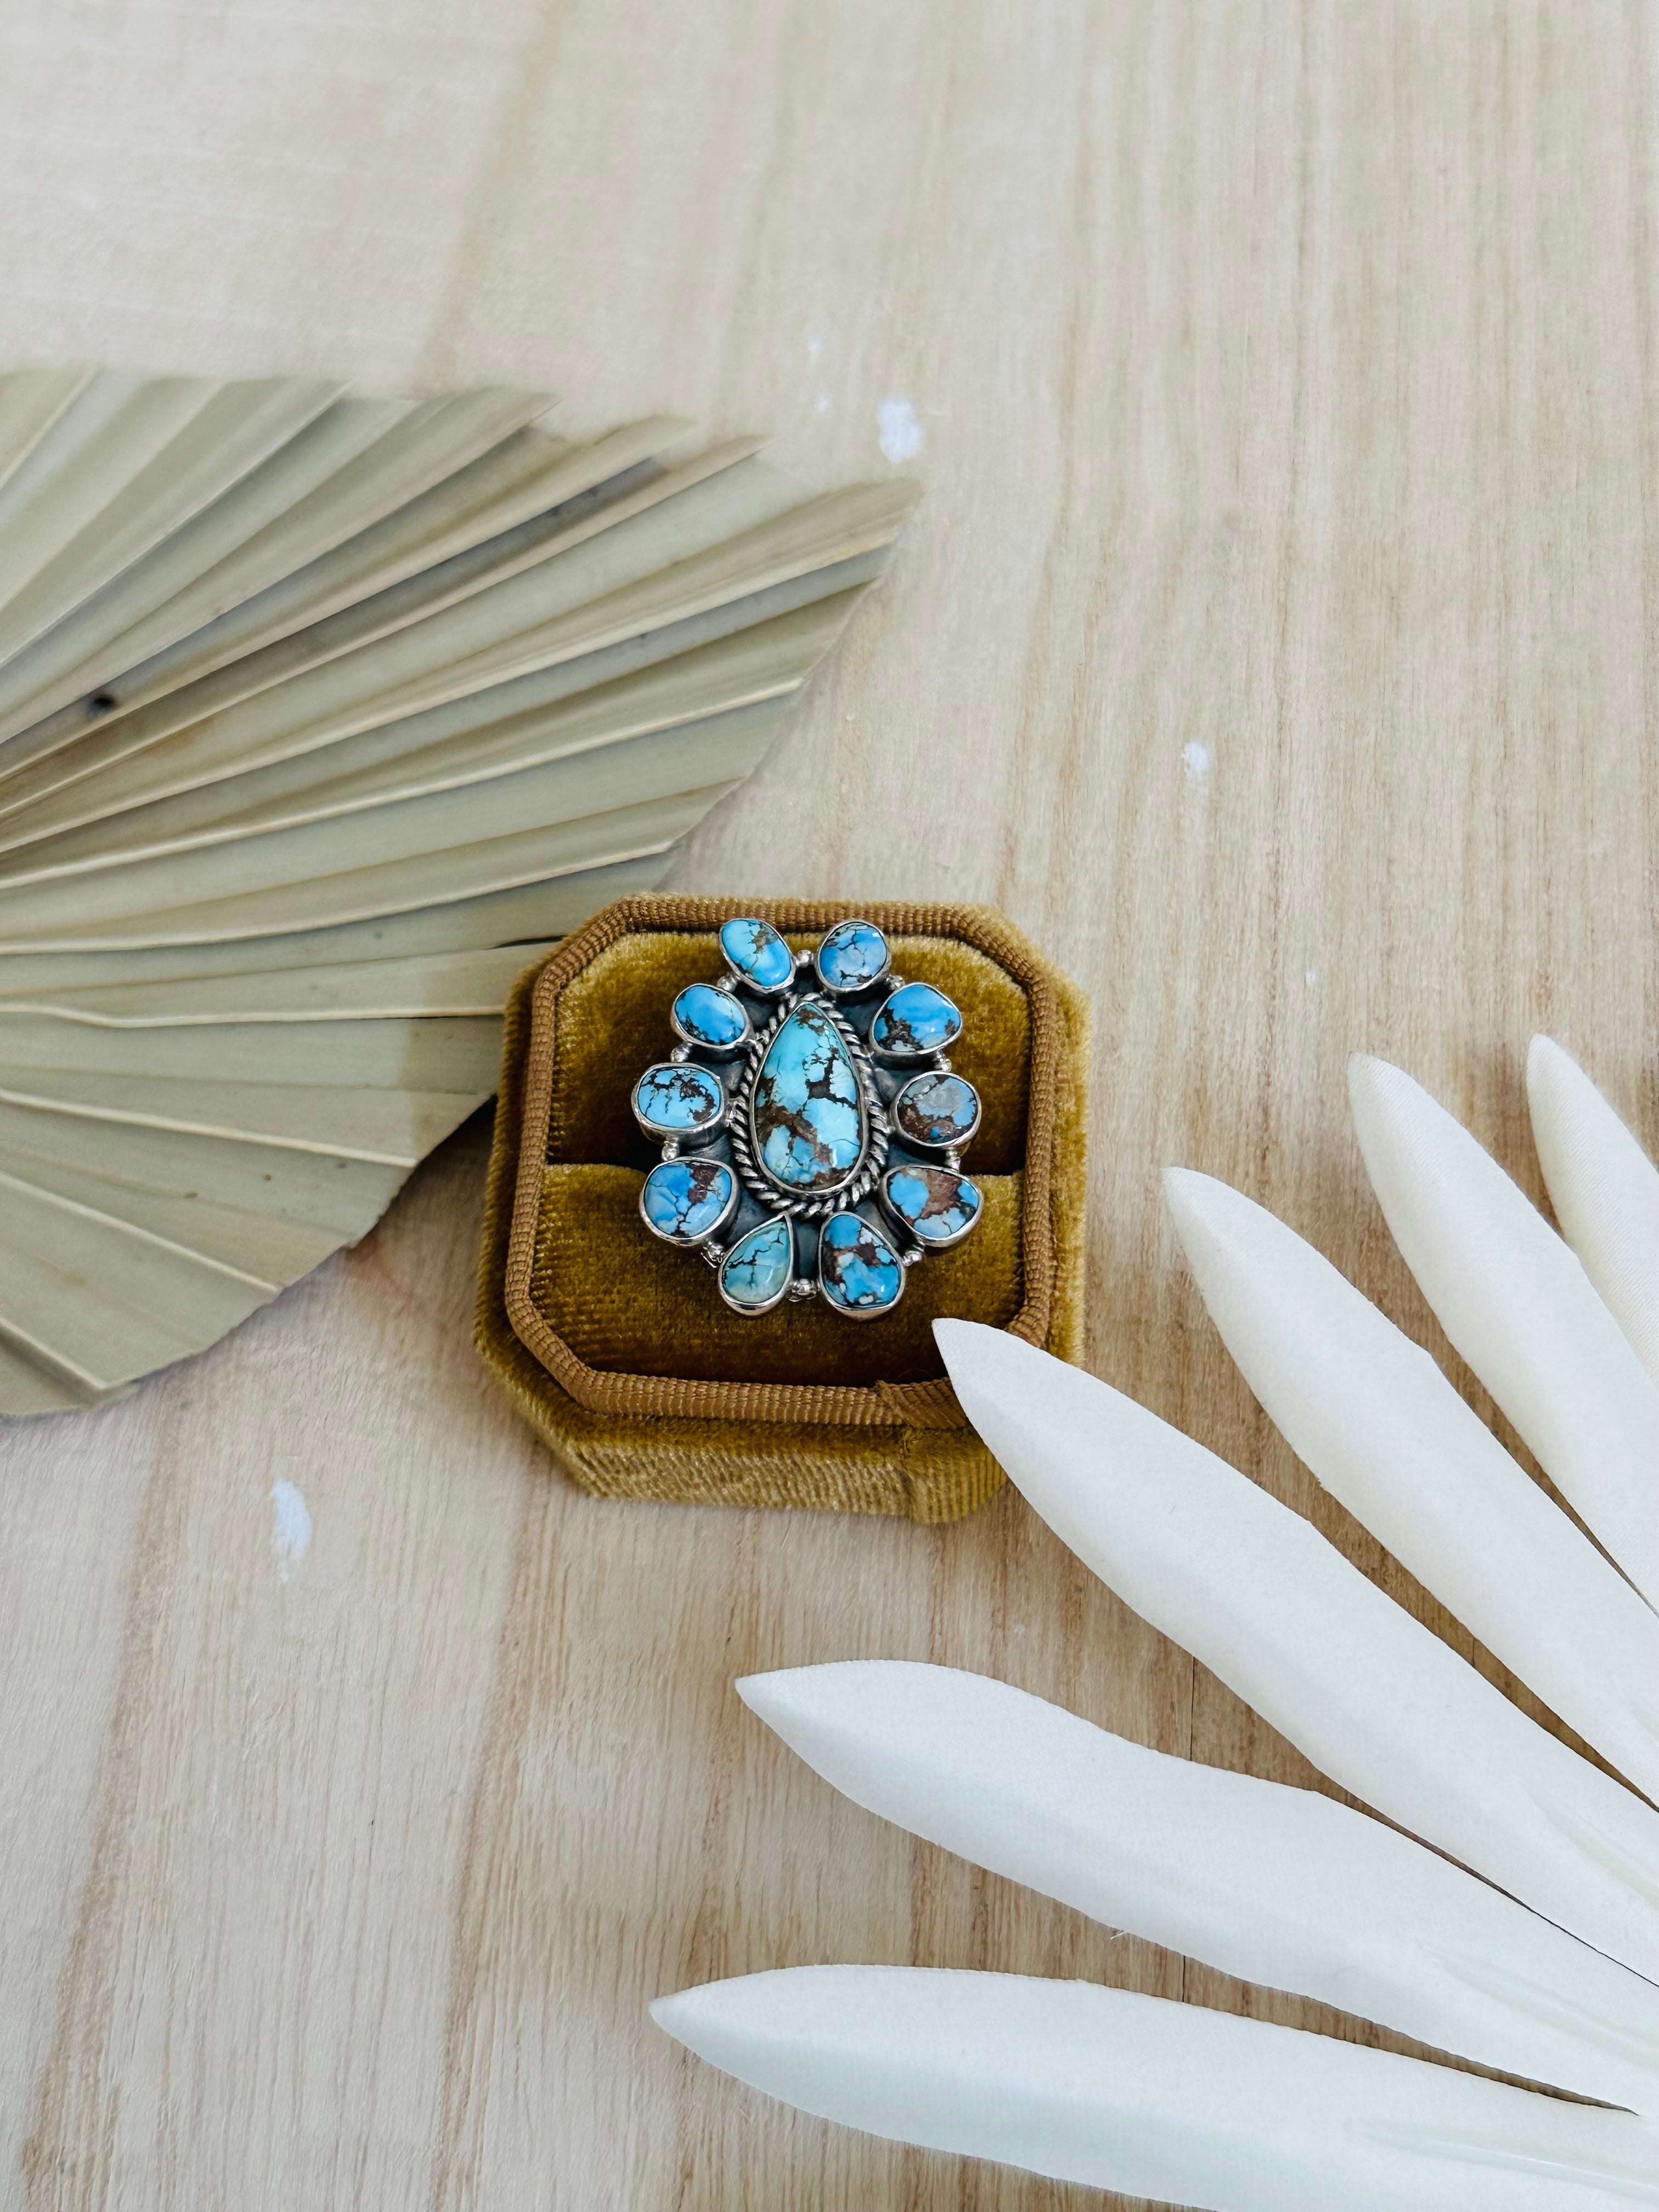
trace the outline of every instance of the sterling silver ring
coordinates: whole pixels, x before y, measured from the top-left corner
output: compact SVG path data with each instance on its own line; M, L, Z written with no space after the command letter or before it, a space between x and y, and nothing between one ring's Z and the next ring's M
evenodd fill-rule
M866 1320L890 1311L902 1297L907 1269L929 1254L958 1244L978 1225L983 1194L961 1170L961 1154L981 1123L980 1097L947 1056L963 1030L960 1010L936 987L893 975L886 936L866 920L838 922L813 950L796 952L769 921L737 915L718 933L726 969L717 981L688 984L669 1009L675 1042L667 1059L646 1068L631 1093L635 1119L662 1152L642 1186L639 1207L647 1230L668 1243L702 1253L730 1309L750 1316L818 1293L836 1313Z

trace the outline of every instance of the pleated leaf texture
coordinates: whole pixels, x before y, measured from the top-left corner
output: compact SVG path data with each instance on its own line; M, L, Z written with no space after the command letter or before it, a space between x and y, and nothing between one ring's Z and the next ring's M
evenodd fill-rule
M1212 1670L1357 1802L1212 1768L1132 1743L1004 1683L930 1664L855 1661L750 1677L739 1692L805 1761L855 1802L993 1872L1243 1980L1322 2001L1516 2081L1121 1990L993 1973L852 1966L789 1968L686 1990L653 2006L659 2025L714 2064L782 2100L874 2134L1210 2212L1609 2212L1659 2204L1659 1626L1654 1542L1659 1526L1659 1175L1582 1072L1550 1039L1534 1039L1528 1068L1532 1118L1561 1237L1467 1132L1401 1071L1362 1058L1350 1073L1359 1146L1392 1233L1452 1342L1528 1442L1572 1515L1534 1481L1425 1352L1292 1231L1227 1185L1182 1170L1168 1177L1170 1206L1206 1306L1258 1401L1316 1478L1606 1763L1547 1730L1267 1492L1127 1396L1001 1332L953 1320L935 1328L963 1407L1031 1507L1127 1604Z
M501 386L424 400L357 397L322 380L149 379L104 370L24 369L0 378L0 1415L85 1406L208 1344L376 1219L410 1170L494 1090L504 994L536 954L614 897L654 886L677 841L756 766L811 672L889 556L915 490L900 480L813 495L761 461L754 439L693 449L687 422L659 416L576 444L540 426L549 397Z

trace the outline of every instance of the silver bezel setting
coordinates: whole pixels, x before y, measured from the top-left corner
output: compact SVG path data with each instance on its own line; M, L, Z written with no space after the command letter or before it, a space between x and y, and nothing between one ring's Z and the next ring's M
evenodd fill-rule
M691 1252L708 1246L730 1220L740 1200L741 1180L723 1160L710 1164L726 1170L732 1188L718 1218L704 1231L691 1237L665 1231L653 1224L645 1207L645 1194L649 1175L641 1188L638 1207L642 1221L655 1238L674 1249ZM666 1151L659 1165L669 1164L682 1158L678 1149L672 1152Z
M889 1243L899 1271L899 1287L895 1297L886 1304L865 1310L846 1305L830 1296L823 1283L823 1245L820 1239L817 1272L817 1293L838 1316L857 1322L878 1320L894 1312L902 1298L908 1278L908 1267L904 1253L889 1239L884 1238ZM857 1217L866 1229L876 1227L861 1217Z
M983 1212L983 1194L971 1177L942 1160L927 1160L910 1169L908 1163L890 1167L879 1179L877 1195L884 1215L922 1255L949 1250L964 1241L977 1227ZM970 1184L979 1194L981 1205L962 1227L945 1237L926 1237L899 1211L889 1197L888 1184L893 1176L907 1172L927 1173L935 1170L957 1174L961 1181Z
M649 1121L638 1106L638 1092L646 1079L663 1068L699 1066L688 1059L653 1062L637 1077L629 1096L636 1124L648 1139L661 1145L673 1144L682 1147L694 1147L714 1139L725 1130L730 1109L730 1096L713 1070L699 1070L711 1078L720 1094L720 1103L713 1119L693 1128L672 1129Z
M868 1048L871 1056L878 1063L897 1067L911 1067L920 1072L925 1063L931 1063L941 1072L950 1072L946 1055L961 1037L965 1024L961 1010L939 986L921 982L921 988L932 990L952 1012L957 1026L942 1044L914 1050L896 1050L890 1047L877 1047L872 1042ZM910 985L894 976L890 988L872 1018L872 1032L894 997Z
M785 1000L767 1025L750 1042L747 1064L728 1109L728 1129L733 1159L744 1183L771 1212L805 1220L818 1220L833 1212L849 1210L868 1195L887 1160L890 1136L888 1120L876 1085L873 1065L861 1039L832 1002L814 993ZM810 1006L817 1008L835 1028L848 1052L860 1087L864 1139L859 1158L838 1182L808 1195L793 1195L769 1176L759 1160L753 1123L754 1092L771 1042L789 1018Z
M896 1136L915 1152L943 1157L963 1151L978 1133L982 1118L982 1103L977 1090L965 1077L958 1077L975 1099L975 1117L966 1131L945 1140L922 1139L903 1127L900 1111L908 1093L919 1082L947 1077L954 1072L948 1067L921 1066L908 1075L891 1103L890 1117Z
M820 988L834 1000L852 999L880 988L890 976L892 963L891 949L884 933L861 916L851 916L830 927L811 957L811 967ZM872 931L882 941L886 953L878 973L854 983L839 985L831 981L824 974L820 960L825 943L840 930L860 927Z
M729 1044L715 1044L692 1033L682 1024L675 1010L679 996L696 985L684 985L671 1004L669 1016L671 1026L681 1044L720 1060L736 1059L750 1048L754 1033L749 1012L735 992L726 988L724 981L704 986L731 999L743 1019L744 1028L740 1036Z
M716 1271L716 1286L723 1301L730 1310L744 1317L758 1316L774 1310L796 1291L801 1279L798 1274L799 1253L794 1248L794 1225L786 1218L775 1215L757 1224L722 1252ZM725 1268L730 1259L749 1236L781 1225L791 1240L792 1252L789 1271L780 1291L765 1302L739 1301L728 1295L725 1281Z
M734 965L720 932L716 933L721 957L728 963L726 971L715 987L732 992L741 989L764 1001L775 1000L794 989L801 956L790 948L782 933L769 923L764 926L771 928L791 956L790 972L775 984L763 985ZM764 920L761 917L735 916L728 918L728 924L721 924L721 932L733 920Z

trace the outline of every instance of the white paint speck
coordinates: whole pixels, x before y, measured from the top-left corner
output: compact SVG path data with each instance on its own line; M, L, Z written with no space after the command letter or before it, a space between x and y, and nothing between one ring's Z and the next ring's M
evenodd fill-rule
M886 460L897 465L912 459L921 452L926 437L912 401L902 397L889 397L881 401L877 410L880 449Z
M821 416L828 412L831 405L831 397L829 392L821 390L817 396L815 402L815 412Z
M810 362L816 363L821 357L823 351L823 342L822 337L815 334L808 337L806 343L807 357Z
M1182 759L1185 774L1189 782L1201 783L1207 778L1211 766L1211 756L1207 748L1196 740L1187 743L1183 749Z
M273 1510L272 1549L279 1580L286 1581L309 1549L313 1534L313 1522L304 1497L295 1484L281 1479L273 1485L270 1496Z
M1310 989L1316 988L1319 981L1320 970L1315 966L1307 969L1304 972L1304 982L1306 987Z

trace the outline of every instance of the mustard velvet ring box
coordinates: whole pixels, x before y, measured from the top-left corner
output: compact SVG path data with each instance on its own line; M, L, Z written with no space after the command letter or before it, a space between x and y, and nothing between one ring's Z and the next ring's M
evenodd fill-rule
M1067 1359L1081 1352L1088 1012L1082 993L993 908L648 896L614 903L520 980L508 1005L481 1262L477 1345L500 1383L578 1484L605 1497L887 1512L937 1522L972 1511L1004 1479L963 1416L937 1357L931 1322L949 1315L1001 1327ZM732 1310L695 1253L673 1249L647 1229L640 1195L660 1152L635 1119L635 1085L676 1045L669 1010L681 994L725 969L720 927L737 915L760 917L805 954L839 922L862 918L886 935L895 972L943 993L963 1017L951 1064L978 1092L982 1115L963 1164L983 1202L973 1236L908 1271L902 1298L878 1318L852 1322L816 1295L754 1314Z

